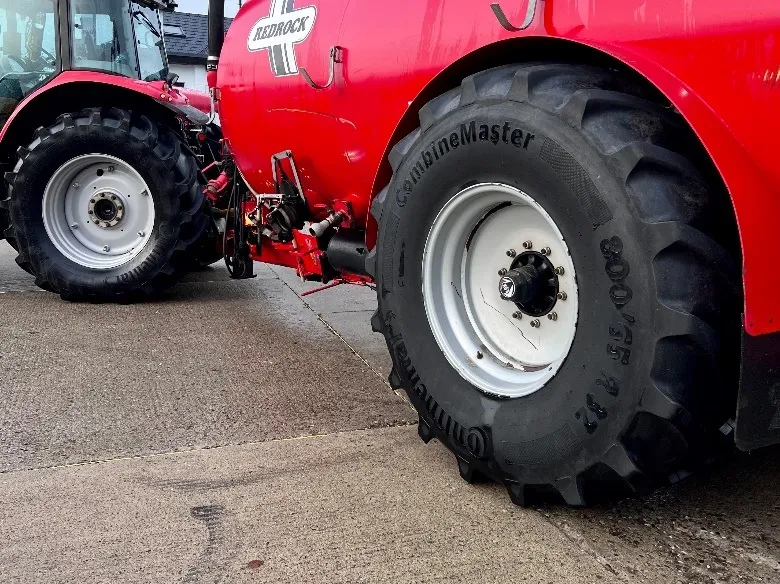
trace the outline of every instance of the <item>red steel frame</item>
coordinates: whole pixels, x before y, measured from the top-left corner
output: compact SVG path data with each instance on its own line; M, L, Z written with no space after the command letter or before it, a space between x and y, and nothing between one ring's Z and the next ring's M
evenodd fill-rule
M635 70L664 94L684 116L711 155L731 195L738 222L743 251L746 330L751 336L780 331L780 307L773 294L780 289L780 273L775 262L776 223L780 217L780 166L776 146L780 120L780 1L768 0L541 0L533 26L522 32L510 32L500 25L487 0L396 0L390 3L367 0L293 0L293 10L316 4L316 22L307 38L293 46L298 67L305 68L314 80L323 85L328 77L331 46L343 47L332 87L320 90L309 87L301 75L274 76L266 49L249 53L246 42L253 24L270 15L271 0L248 0L231 25L221 57L217 83L223 129L243 176L254 190L267 193L271 187L270 155L289 148L295 154L310 205L330 205L336 200L350 202L355 219L375 229L367 214L370 200L390 179L386 156L393 143L416 124L416 112L443 80L475 72L470 65L493 47L502 59L494 64L539 60L539 38L575 59L584 45ZM501 0L500 5L511 23L524 21L529 0ZM298 259L279 254L262 260L290 265Z

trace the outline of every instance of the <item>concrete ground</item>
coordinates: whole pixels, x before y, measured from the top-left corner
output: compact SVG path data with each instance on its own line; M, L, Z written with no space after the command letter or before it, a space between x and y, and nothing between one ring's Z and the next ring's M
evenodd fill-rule
M381 337L371 334L368 320L375 303L371 290L345 287L301 299L297 294L306 289L289 270L258 266L258 279L233 283L221 267L194 274L157 301L129 306L69 304L36 289L30 277L15 266L11 249L0 241L0 519L0 582L164 582L201 583L266 582L529 582L533 583L584 582L780 582L780 448L736 455L649 498L583 510L554 507L523 509L512 506L502 488L494 485L469 486L459 479L452 456L437 442L425 446L416 438L415 414L385 383L389 362Z

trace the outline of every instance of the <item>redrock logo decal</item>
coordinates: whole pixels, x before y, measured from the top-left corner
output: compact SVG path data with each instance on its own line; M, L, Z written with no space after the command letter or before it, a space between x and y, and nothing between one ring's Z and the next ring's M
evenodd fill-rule
M248 51L256 51L268 49L272 69L275 75L280 76L299 74L295 53L294 45L305 40L312 31L316 17L316 6L309 6L298 9L294 9L294 0L273 0L271 4L271 12L269 16L258 21L251 29L247 42Z

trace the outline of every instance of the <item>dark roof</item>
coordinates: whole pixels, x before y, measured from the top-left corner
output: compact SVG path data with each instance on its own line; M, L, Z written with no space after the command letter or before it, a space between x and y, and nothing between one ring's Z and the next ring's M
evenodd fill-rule
M184 33L184 37L169 35L165 35L166 51L171 62L201 62L205 63L208 49L208 15L177 12L163 14L162 17L165 25L179 26ZM225 18L225 30L227 31L233 19Z

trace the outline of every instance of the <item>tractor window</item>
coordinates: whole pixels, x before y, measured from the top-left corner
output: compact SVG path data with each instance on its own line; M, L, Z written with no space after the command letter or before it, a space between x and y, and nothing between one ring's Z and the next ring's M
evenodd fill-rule
M131 2L133 21L138 49L138 56L141 79L145 81L155 81L165 79L168 72L163 38L159 16L156 11L135 2Z
M54 0L0 0L0 122L9 115L18 102L54 75L57 67L56 50L56 20Z
M71 17L72 59L74 68L106 71L133 78L138 78L138 64L129 2L114 0L71 0Z

